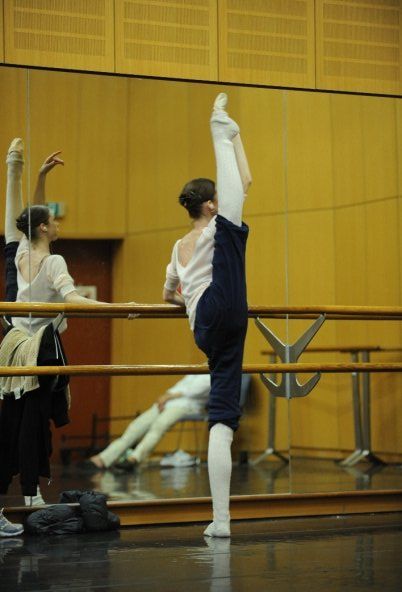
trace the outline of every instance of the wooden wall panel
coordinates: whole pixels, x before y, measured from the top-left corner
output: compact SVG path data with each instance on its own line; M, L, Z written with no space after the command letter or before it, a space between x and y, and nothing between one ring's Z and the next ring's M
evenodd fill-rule
M366 204L367 235L367 272L366 284L367 288L366 297L367 305L373 305L375 301L380 305L397 306L400 302L400 278L401 270L400 266L399 241L398 233L399 229L398 218L398 208L397 199L384 202ZM379 323L369 322L368 327L368 334L369 340L376 339L382 344L389 346L397 346L399 342L399 322Z
M113 0L87 0L83 2L76 0L8 0L5 4L5 58L7 63L16 64L98 71L114 72L114 39Z
M333 303L335 299L335 279L333 266L327 263L334 260L334 226L333 211L328 210L288 213L288 304L313 304L317 302ZM294 399L290 402L290 429L292 449L298 447L333 449L338 447L338 434L337 411L338 402L336 376L323 376L319 384L309 396L298 400ZM327 322L320 330L312 345L332 345L336 340L335 324ZM291 321L288 323L287 342L294 343L311 323L311 321ZM300 361L315 361L326 362L334 359L334 354L308 354ZM299 377L300 382L304 383L308 377L304 375Z
M332 157L330 103L330 95L298 92L287 92L286 117L287 155L286 167L287 185L287 207L290 212L295 211L332 207L333 199L332 176Z
M3 0L0 0L0 62L4 62L4 15L3 17L4 9L4 4Z
M395 108L397 101L390 99L371 97L362 101L362 124L363 134L362 150L364 158L365 201L394 199L398 193L397 137L396 126L396 113Z
M130 232L161 228L188 227L190 222L186 211L178 205L178 196L185 182L192 178L203 176L215 178L215 171L213 150L210 138L209 121L212 104L218 90L213 86L185 85L175 82L144 80L130 80L130 91L128 129L129 138L134 139L129 143L128 163L129 199L128 222Z
M115 3L116 49L116 72L154 76L206 80L217 80L217 0L120 0Z
M366 188L364 154L362 147L364 143L364 129L362 125L362 114L364 98L359 96L330 94L332 150L332 184L334 207L340 207L355 204L362 204L366 198L365 190Z
M129 80L130 90L128 127L129 138L136 138L129 146L128 162L129 196L129 228L131 232L153 228L188 226L188 216L177 204L177 198L185 182L199 176L216 178L213 149L210 136L209 119L214 99L220 91L225 90L229 95L229 113L240 122L243 141L248 156L253 177L253 185L245 205L245 215L258 216L262 214L283 215L285 207L284 184L284 164L283 101L281 92L210 85L183 84L176 82L145 80ZM150 220L149 203L153 203L153 212Z
M226 82L233 82L315 88L314 29L314 3L306 0L299 1L261 0L220 0L219 5L219 80Z
M285 156L284 147L286 131L283 126L285 103L283 91L271 89L227 87L227 92L230 98L229 111L239 123L243 142L250 165L253 181L245 207L246 216L258 217L262 215L279 216L280 221L285 210Z
M368 2L364 0L316 0L316 36L317 88L326 89L395 94L402 93L402 65L401 60L402 36L402 8L399 0L375 0Z
M288 112L289 126L288 148L289 156L289 186L296 196L297 180L300 175L299 194L300 211L296 211L296 199L289 198L288 229L289 303L312 303L316 301L341 304L379 304L400 305L401 268L399 174L398 102L391 99L360 97L331 96L327 104L320 105L317 95L304 97L306 109L298 101L298 93L291 93ZM292 450L300 455L303 450L343 450L353 448L353 421L350 377L346 375L322 380L310 396L290 403ZM383 452L398 452L398 417L401 401L401 377L388 374L372 375L373 408L372 421L374 449ZM400 323L372 322L326 322L313 343L327 345L366 344L401 347ZM310 211L302 209L305 203L311 207L314 182L322 160L326 162L323 191L326 183L333 188L334 203L324 197L322 211L317 200ZM317 113L316 121L321 122L310 130L316 142L329 157L322 156L309 138L309 123L314 120L308 108ZM287 332L293 342L302 331L302 323L291 321ZM298 163L294 155L298 146L305 159ZM333 357L319 354L320 361L336 361ZM333 216L333 227L324 222L327 216ZM322 125L329 112L330 124ZM392 420L387 431L387 420L392 414ZM313 355L302 358L313 362ZM311 224L314 216L319 223ZM293 111L299 115L292 120Z
M0 67L0 96L3 97L1 113L0 138L0 233L4 232L4 218L6 183L6 165L5 161L8 148L13 137L26 137L26 124L27 120L26 113L26 101L27 75L25 69L17 69ZM22 189L25 203L27 199L27 187L25 182Z
M124 235L126 223L126 163L127 143L126 114L128 97L127 80L93 75L32 70L30 76L31 157L32 163L31 178L33 187L37 171L45 156L54 150L61 149L66 166L57 168L48 175L48 201L63 201L66 205L66 214L61 223L61 234L67 238L118 238Z

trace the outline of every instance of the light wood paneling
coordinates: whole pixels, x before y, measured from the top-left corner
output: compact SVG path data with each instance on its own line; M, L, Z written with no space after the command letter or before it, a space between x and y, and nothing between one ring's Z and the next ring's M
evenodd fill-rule
M369 271L367 266L366 211L364 204L353 207L337 208L334 213L335 231L334 269L335 281L336 303L347 305L353 302L357 305L367 305L367 279ZM367 323L353 322L338 322L336 326L336 342L339 346L351 344L368 343Z
M115 3L116 45L116 72L154 76L206 80L217 80L217 0L120 0Z
M268 2L264 0L220 0L219 4L219 80L226 82L236 82L299 87L315 87L314 39L314 4L306 0L283 2L278 1Z
M398 305L400 301L400 274L399 239L398 235L399 227L397 214L398 210L397 199L381 202L374 202L366 205L367 232L366 236L367 244L367 287L366 302L368 306L373 303ZM368 339L370 343L374 339L382 345L393 346L400 346L399 339L400 335L398 322L386 323L380 323L368 322Z
M331 207L333 202L332 174L332 156L330 102L330 95L298 92L288 92L286 106L287 159L286 165L287 185L287 206L289 211L296 211Z
M362 101L362 121L363 137L362 148L364 159L365 201L395 198L398 193L397 137L396 126L396 114L395 110L396 100L372 97Z
M229 110L239 123L243 142L252 173L253 181L245 207L246 215L254 217L262 214L275 215L282 215L285 209L285 156L284 152L285 130L283 125L284 117L284 96L282 91L272 89L228 87L227 92L230 99Z
M402 8L399 0L375 0L368 2L364 0L316 0L316 35L317 51L316 55L317 69L317 88L326 89L395 94L402 93L401 35L402 31Z
M334 226L333 211L323 211L314 211L288 214L288 292L289 304L313 304L320 302L332 305L335 301L335 276L333 266L328 263L334 261Z
M366 185L364 155L362 148L364 144L364 129L362 125L363 110L362 103L366 100L360 96L331 94L330 99L332 150L332 182L334 207L363 203L366 198Z
M13 137L26 137L26 99L27 75L25 69L17 69L0 67L0 95L3 99L1 112L0 141L0 232L4 232L4 220L6 185L6 165L5 160L8 148ZM27 202L27 187L24 182L23 189L24 201ZM30 165L26 162L26 168Z
M90 75L32 70L30 74L30 100L32 179L33 186L37 171L45 156L54 150L61 149L66 164L49 173L47 195L49 201L60 201L66 203L66 216L61 222L61 234L67 238L115 238L124 236L126 221L126 158L128 137L126 128L128 91L126 80Z
M333 212L324 210L298 213L288 213L288 299L291 304L301 303L310 304L317 302L333 303L335 299L335 280L333 267L327 263L334 259L334 227ZM323 376L313 392L308 396L301 399L293 399L290 403L290 425L291 447L339 448L338 435L337 410L338 406L337 387L337 378L333 376ZM332 345L335 341L335 324L327 322L314 339L313 345ZM287 342L294 343L311 323L311 321L290 321L287 333ZM334 361L334 354L305 354L301 361L322 362ZM299 380L303 384L309 376L300 376ZM301 198L305 195L301 191Z
M87 0L83 2L76 0L10 0L5 3L5 57L6 63L97 71L114 71L114 39L113 0Z
M0 62L4 62L4 22L3 18L4 8L4 1L0 0Z
M188 216L177 204L177 197L185 182L192 178L203 176L215 179L216 175L213 149L210 136L209 121L212 104L218 92L225 90L229 93L229 113L240 122L242 136L253 177L253 184L245 205L245 216L257 216L263 214L282 214L285 208L284 191L284 164L282 112L283 106L282 94L278 91L268 91L261 89L248 89L223 87L148 80L130 80L128 135L136 141L130 142L128 160L129 196L129 227L131 232L161 228L188 227ZM149 216L149 204L152 204L152 217Z
M215 178L214 156L210 138L209 123L210 111L215 97L218 91L213 87L206 86L188 85L172 82L145 80L130 80L130 90L128 132L130 139L128 177L130 198L128 216L130 232L144 231L189 226L188 214L178 204L178 196L185 182L192 178L201 176Z

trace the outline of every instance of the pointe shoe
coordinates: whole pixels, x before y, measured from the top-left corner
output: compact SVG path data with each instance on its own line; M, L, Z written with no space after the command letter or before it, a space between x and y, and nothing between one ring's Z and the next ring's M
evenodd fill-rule
M6 162L17 161L24 162L24 144L22 138L14 138L11 143L8 150L7 155Z
M214 102L214 106L213 107L214 111L217 111L226 110L226 108L228 100L227 94L222 92L223 93L219 93Z
M204 531L204 536L209 537L226 538L231 536L230 527L230 523L221 523L215 524L213 521Z
M239 134L240 130L238 125L234 120L230 118L225 109L227 102L227 95L224 93L220 93L215 100L212 114L210 122L212 134L216 137L220 136L225 138L231 140L237 135Z

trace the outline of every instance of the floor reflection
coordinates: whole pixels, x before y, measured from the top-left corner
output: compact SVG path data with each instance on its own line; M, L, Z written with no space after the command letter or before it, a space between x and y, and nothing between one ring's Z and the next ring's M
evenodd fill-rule
M129 528L117 533L96 533L64 536L0 539L0 579L2 592L32 592L41 590L124 591L149 590L182 592L186 591L233 592L251 590L282 591L307 590L314 592L345 590L349 592L364 590L387 592L399 592L402 575L400 556L402 533L397 521L385 528L369 527L370 516L354 530L349 523L348 529L325 530L326 518L306 519L292 531L293 521L259 521L235 523L232 539L211 539L202 537L203 526L199 525Z
M343 468L331 460L292 459L290 465L279 462L262 462L256 465L242 464L233 466L231 491L233 495L304 493L383 489L402 489L402 469L398 466L383 466L358 465L352 468ZM56 503L62 491L73 489L87 490L92 489L105 493L110 500L118 501L190 497L202 497L210 495L206 463L190 467L161 467L157 464L144 465L135 473L126 473L115 470L101 471L91 474L79 469L74 464L67 467L57 466L52 467L52 480L49 485L45 482L41 483L42 494L48 503ZM17 477L10 488L8 495L0 498L1 505L5 506L22 505L22 497L19 493L19 485Z

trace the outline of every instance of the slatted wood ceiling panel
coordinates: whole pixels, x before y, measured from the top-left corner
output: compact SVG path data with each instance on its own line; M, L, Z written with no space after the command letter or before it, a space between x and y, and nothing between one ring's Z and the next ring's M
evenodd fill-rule
M100 71L114 71L114 41L113 0L6 0L5 5L5 62L31 65Z
M219 80L224 81L299 87L315 87L314 43L314 3L310 0L219 0Z
M317 52L317 86L324 89L345 90L379 93L400 94L402 90L401 75L402 31L402 0L316 0Z
M217 0L119 0L116 4L116 71L124 73L141 74L153 76L170 77L210 80L217 80Z

